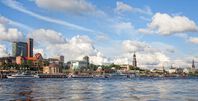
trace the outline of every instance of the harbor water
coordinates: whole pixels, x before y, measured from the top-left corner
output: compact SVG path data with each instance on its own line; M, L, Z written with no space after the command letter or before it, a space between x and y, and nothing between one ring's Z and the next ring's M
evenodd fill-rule
M26 100L27 101L198 101L198 78L122 78L117 79L103 78L98 79L94 78L54 78L37 78L33 79L0 79L0 101L11 101L15 100L22 101Z

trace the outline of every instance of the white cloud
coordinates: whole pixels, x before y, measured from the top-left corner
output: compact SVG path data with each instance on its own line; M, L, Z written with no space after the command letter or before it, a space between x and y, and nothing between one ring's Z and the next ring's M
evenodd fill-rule
M102 34L98 34L96 37L98 41L105 41L109 40L109 36L107 34L101 33Z
M5 5L11 8L24 13L34 17L40 20L41 20L52 23L61 25L66 27L66 28L70 27L68 28L76 29L89 32L95 32L94 30L90 29L77 25L61 20L53 18L47 17L48 16L43 16L41 15L28 10L22 6L23 5L18 2L14 0L5 0L7 1L2 1L4 5Z
M34 54L39 53L41 54L43 58L47 58L46 57L45 51L41 48L34 48L33 50Z
M78 35L71 38L72 39L67 39L65 42L65 38L62 34L52 30L39 29L35 31L28 36L32 36L34 38L35 42L40 44L40 47L39 45L35 47L34 52L38 52L45 56L50 57L58 56L62 55L65 56L65 62L71 60L79 59L86 55L87 55L90 57L90 61L95 64L101 64L105 62L107 62L107 58L102 55L96 48L95 50L94 44L91 39L87 36L82 36Z
M122 22L118 23L117 22L114 26L113 24L113 29L115 30L117 34L128 33L133 31L134 29L133 25L129 22Z
M152 18L152 19L151 23L149 23L146 29L139 29L139 32L144 33L155 33L163 35L169 35L177 33L195 32L197 32L198 31L198 27L195 22L184 16L171 16L167 14L160 13L156 13Z
M53 30L47 29L38 29L34 31L27 36L30 37L35 38L33 39L37 42L40 42L42 44L49 44L47 43L54 44L65 43L66 41L62 35L62 34L57 32Z
M88 1L82 0L35 0L35 2L39 7L51 10L55 10L59 11L68 12L76 14L90 13L89 12L93 13L95 11L95 7L90 3L86 2Z
M96 65L100 65L111 62L109 60L109 59L104 56L103 55L101 52L96 52L98 53L94 56L95 55L90 56L90 62L96 64Z
M125 41L124 40L122 44L125 51L128 52L142 51L146 50L145 49L150 47L150 46L143 42L136 41L126 40Z
M191 37L190 36L189 41L195 44L198 44L198 37Z
M116 64L122 64L120 65L127 64L131 64L130 59L127 57L114 57L112 60L113 63Z
M144 8L146 9L136 8L132 6L127 4L120 1L117 1L116 4L116 10L115 8L116 12L120 13L125 12L133 12L142 14L151 15L153 14L150 8L148 7Z
M48 49L48 56L59 55L64 55L66 61L73 60L81 58L86 55L88 55L90 57L90 61L95 64L102 64L102 63L107 61L107 60L99 51L95 49L93 43L89 38L90 37L85 36L81 36L77 35L78 36L75 36L70 39L68 39L68 42L63 44L48 45L46 48L47 51Z
M167 55L165 51L171 47L167 45L163 45L163 46L168 48L161 49L160 47L156 47L150 46L152 45L144 42L138 41L125 40L124 42L123 40L122 47L125 51L122 56L122 58L125 57L123 58L128 58L128 63L131 64L132 64L132 60L133 52L137 52L136 53L138 63L138 67L139 66L143 68L156 67L166 66L167 65L166 63L170 61L170 57ZM124 62L124 61L119 62L121 63Z
M13 28L7 28L2 24L0 22L0 40L5 41L13 42L14 41L19 41L23 40L24 36L23 35L20 31L17 30L19 29Z
M4 45L0 45L0 57L4 57L9 55L8 54Z

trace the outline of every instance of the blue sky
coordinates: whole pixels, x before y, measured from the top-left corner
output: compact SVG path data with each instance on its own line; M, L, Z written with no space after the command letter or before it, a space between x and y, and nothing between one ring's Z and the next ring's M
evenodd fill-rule
M198 0L193 0L189 1L185 0L174 0L170 1L164 0L95 0L60 0L55 2L51 0L1 0L0 5L0 12L1 20L7 22L2 24L6 29L15 28L20 32L24 35L23 39L16 37L10 39L16 40L25 40L25 38L31 36L31 37L35 36L35 41L39 41L37 37L44 37L43 41L50 41L44 38L49 38L52 42L41 42L48 46L52 43L56 45L68 44L73 39L79 40L79 38L83 37L81 41L86 43L89 46L94 47L93 52L82 52L72 53L70 54L88 55L93 56L93 60L102 59L100 62L113 62L118 61L122 62L127 57L127 61L131 61L130 57L133 51L137 51L140 55L151 58L148 56L155 57L153 54L157 54L158 59L153 58L153 60L159 60L158 64L152 61L151 64L161 65L161 61L173 61L171 60L185 61L188 66L191 60L198 58L198 33L198 13L196 13ZM6 38L1 36L10 33L6 32L5 33L0 36L0 43L9 51L10 38ZM36 44L35 46L35 50L41 50L45 51L48 49L42 45ZM146 62L138 63L144 65L149 64L149 61L145 61L144 59L138 59ZM58 38L61 38L66 41L57 42ZM72 57L65 55L69 59L75 59L78 57ZM52 36L53 38L50 37L50 31L54 31ZM53 37L56 33L58 37ZM88 44L87 40L83 39L88 39L90 43ZM97 55L101 52L102 56ZM125 55L129 53L129 57ZM188 59L180 59L185 57ZM77 45L79 43L75 41ZM67 48L62 50L68 50ZM173 50L170 52L167 50ZM59 54L65 54L64 52ZM47 51L45 54L48 55ZM42 31L37 31L42 29Z

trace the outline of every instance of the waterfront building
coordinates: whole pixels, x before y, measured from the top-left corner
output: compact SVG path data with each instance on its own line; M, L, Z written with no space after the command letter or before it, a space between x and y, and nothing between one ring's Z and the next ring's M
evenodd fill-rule
M193 68L186 68L182 71L187 74L191 73L195 73L196 70Z
M50 66L44 66L43 69L43 73L46 74L56 74L60 73L60 68L58 67L61 67L57 64L53 63L51 64L48 65Z
M26 59L25 58L21 56L17 56L16 59L16 64L20 65L26 61Z
M179 74L183 73L184 69L183 68L179 68L171 67L168 71L168 73L172 74L175 73Z
M168 73L172 74L175 73L176 73L176 68L171 67L168 71Z
M27 54L28 52L28 57L33 57L33 39L31 38L29 38L27 42L27 52L28 50Z
M137 67L137 65L136 54L134 52L133 59L133 67Z
M16 57L1 57L0 60L0 65L7 64L15 64L16 62Z
M101 66L99 66L96 71L98 72L102 72L103 70Z
M127 71L131 70L130 69L130 65L120 65L120 70Z
M69 61L70 65L70 69L75 70L86 70L87 68L87 62L86 61L78 60L71 60L73 61Z
M21 56L27 57L27 43L23 42L13 42L12 45L12 54L14 57Z
M156 73L164 73L164 70L160 69L156 69L156 68L152 70L151 71L151 72Z
M89 68L89 58L90 57L87 56L83 57L83 59L86 63L86 67Z

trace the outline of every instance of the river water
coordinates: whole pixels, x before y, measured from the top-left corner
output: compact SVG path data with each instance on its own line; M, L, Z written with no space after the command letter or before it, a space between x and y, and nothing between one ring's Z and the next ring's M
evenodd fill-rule
M128 78L120 79L108 79L110 78L102 79L96 79L92 78L82 79L75 79L63 78L59 79L55 78L51 79L43 79L40 78L36 79L0 79L0 101L11 101L15 100L24 101L24 100L31 101L198 101L198 78L140 78L126 79Z

